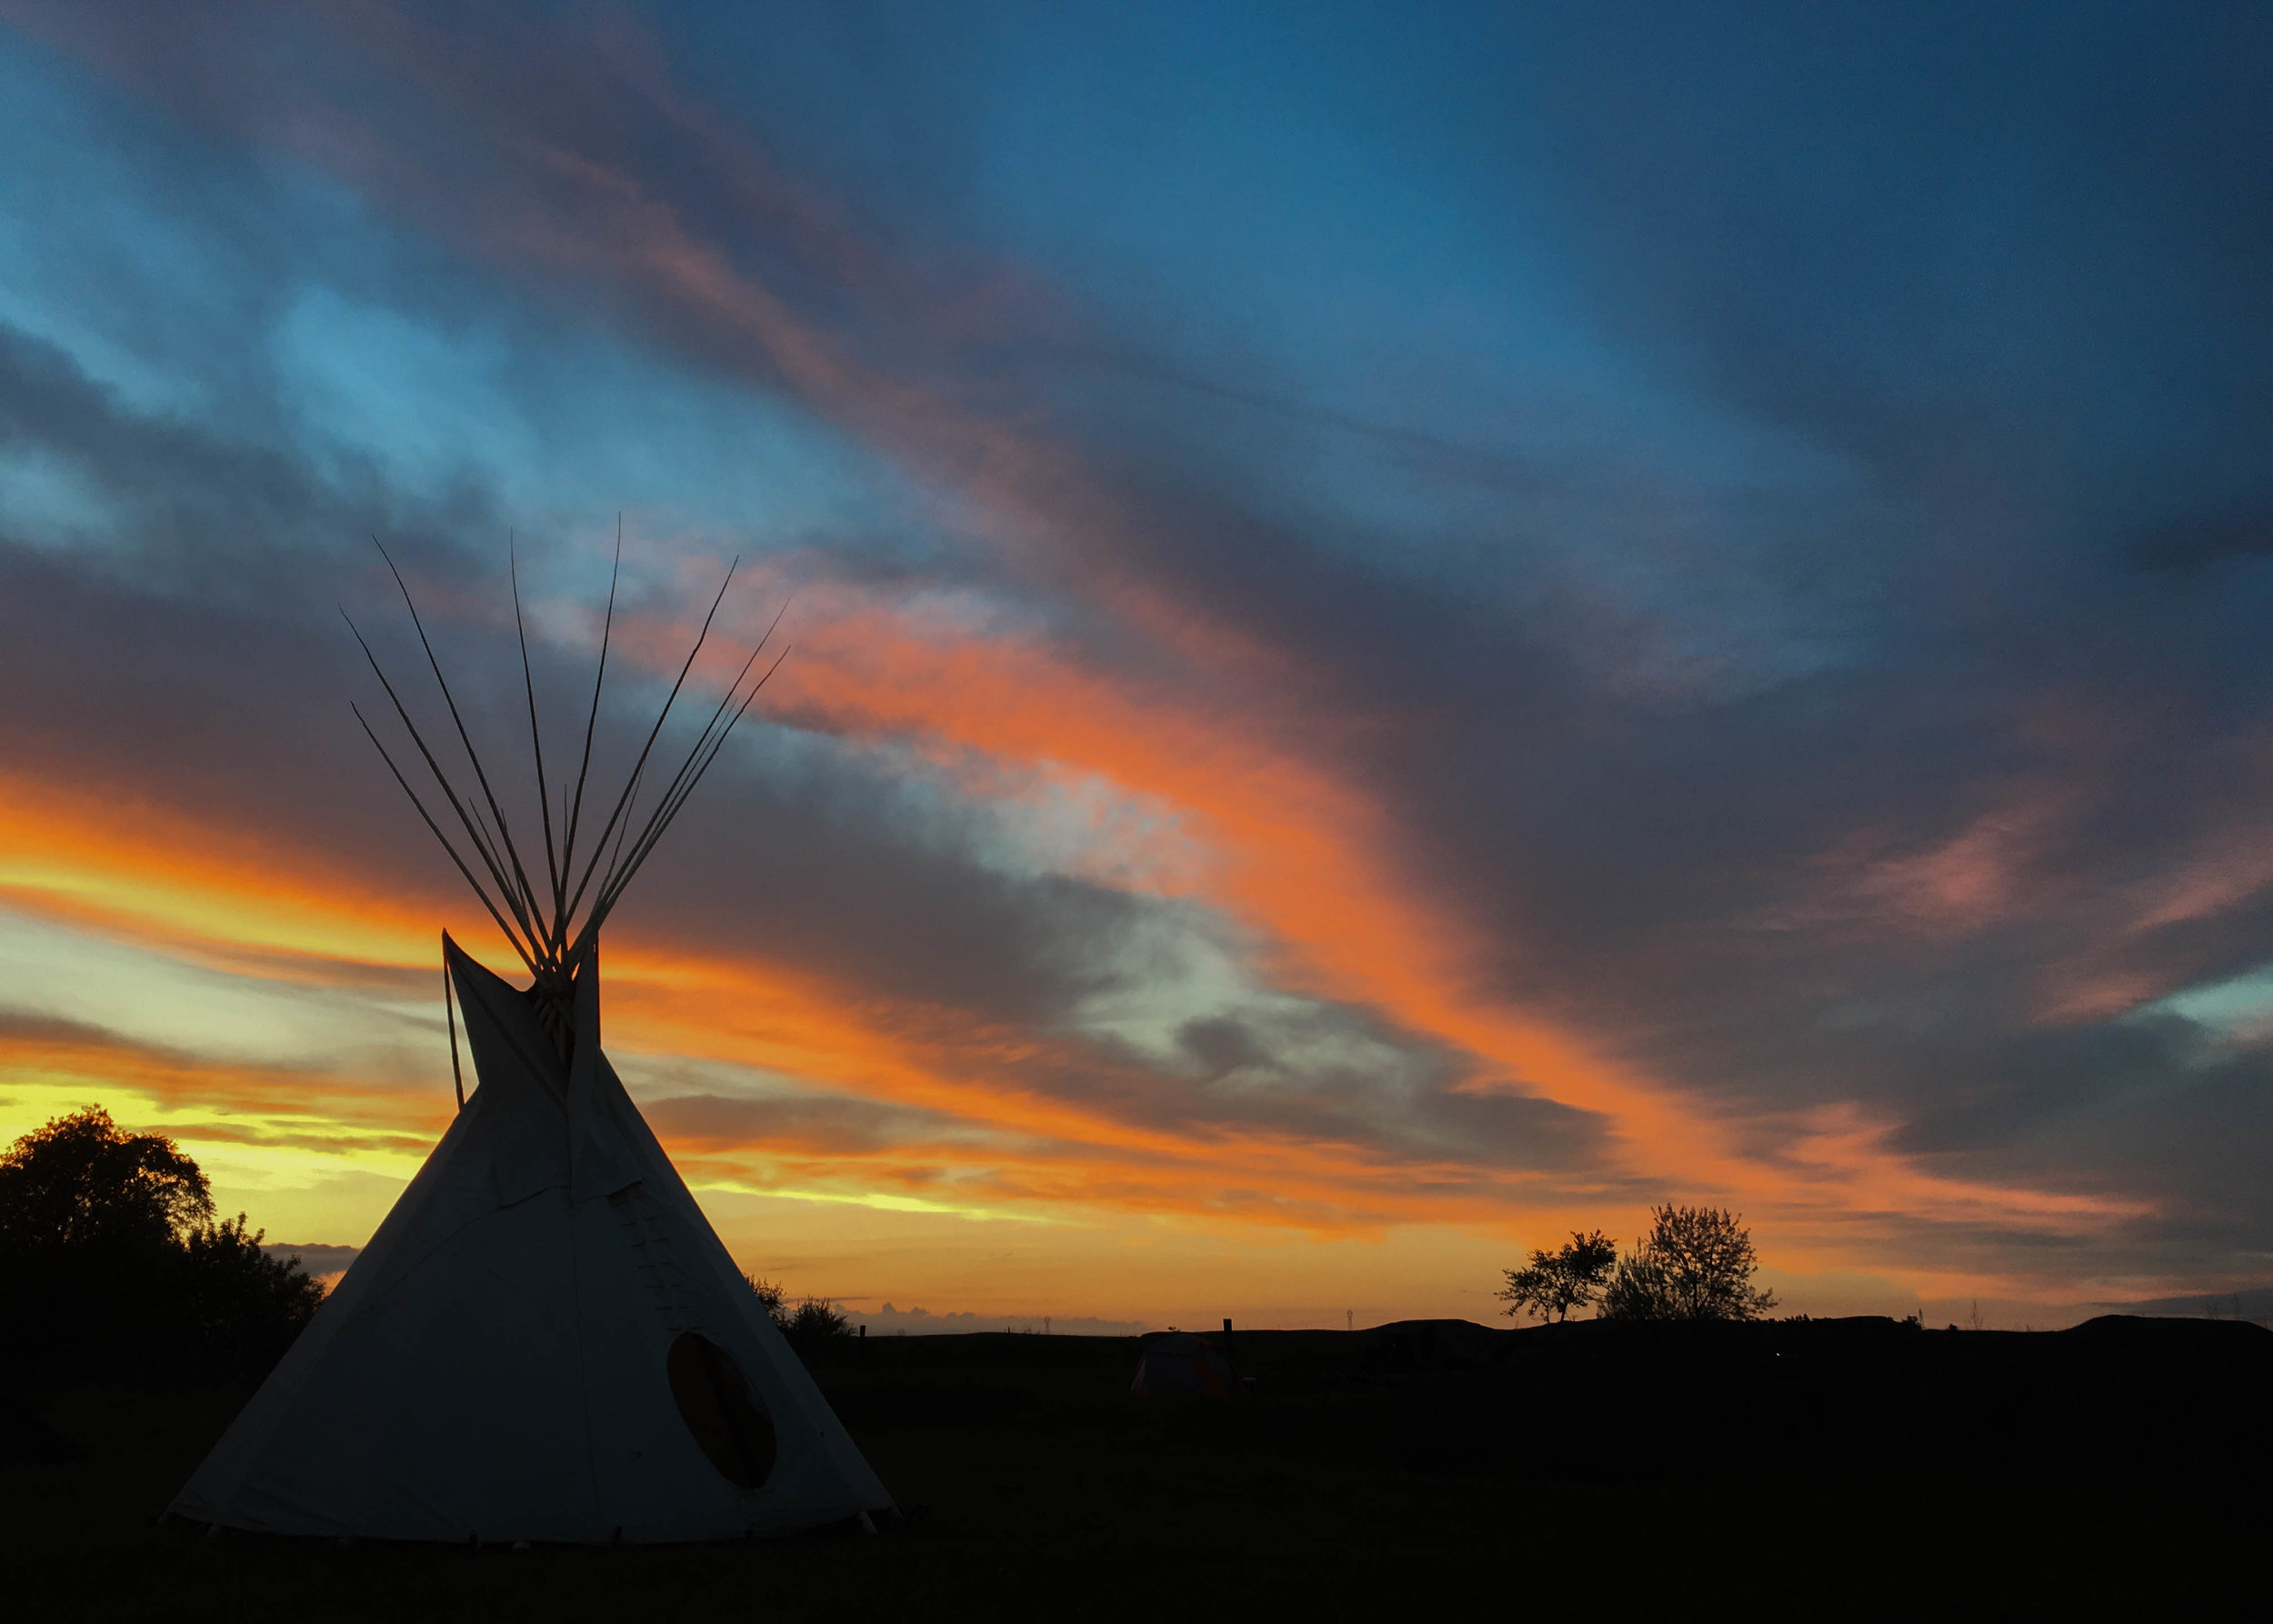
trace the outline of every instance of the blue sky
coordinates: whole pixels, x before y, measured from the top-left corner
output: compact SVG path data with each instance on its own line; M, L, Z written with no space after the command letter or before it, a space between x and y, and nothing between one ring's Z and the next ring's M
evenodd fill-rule
M659 652L738 553L737 630L793 604L783 687L625 924L638 1081L681 1157L736 1199L1029 1215L1166 1249L1279 1318L1337 1313L1337 1269L1418 1310L1481 1312L1495 1256L1677 1196L1742 1206L1784 1273L1888 1301L2067 1303L2248 1287L2265 1273L2271 677L2262 649L2273 547L2268 24L2252 8L1587 8L325 6L190 13L0 5L0 545L15 707L7 950L51 967L9 1003L0 1089L17 1118L108 1086L270 1168L245 1188L345 1244L431 1126L416 930L473 923L345 715L361 690L335 606L396 637L367 536L397 545L474 677L505 672L504 542L524 548L550 716L575 706L620 514L631 610ZM829 1290L941 1312L1190 1313L1140 1269L1119 1298L1074 1239L945 1289L867 1230L812 1241ZM1264 1238L1315 1250L1316 1303L1228 1260ZM730 966L738 1014L689 1022L667 966ZM353 1055L317 1064L303 1018L352 1025ZM659 655L626 671L625 719L652 688ZM308 1071L295 1112L263 1089Z

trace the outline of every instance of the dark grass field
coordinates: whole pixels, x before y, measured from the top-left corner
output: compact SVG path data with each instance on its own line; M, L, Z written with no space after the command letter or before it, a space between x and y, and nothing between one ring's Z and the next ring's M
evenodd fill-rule
M1511 1332L1445 1323L1361 1332L1241 1333L1235 1350L1257 1389L1247 1403L1132 1400L1134 1340L991 1335L869 1339L817 1360L823 1385L908 1517L886 1533L689 1548L472 1549L208 1537L156 1517L245 1396L244 1389L66 1388L32 1396L37 1418L80 1452L75 1460L23 1459L21 1417L0 1499L0 1605L10 1618L225 1619L1147 1616L1231 1607L1324 1619L1396 1617L1444 1604L1516 1613L1543 1606L1628 1614L2183 1611L2254 1605L2273 1450L2273 1333L2235 1323L2110 1321L2056 1335L1918 1331L1876 1320L1748 1327L1572 1327Z

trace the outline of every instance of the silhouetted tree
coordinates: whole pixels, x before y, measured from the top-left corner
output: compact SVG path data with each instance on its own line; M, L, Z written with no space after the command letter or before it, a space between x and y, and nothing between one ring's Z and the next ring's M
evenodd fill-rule
M1497 1295L1510 1305L1506 1312L1511 1317L1527 1312L1543 1320L1565 1321L1570 1309L1593 1302L1617 1261L1615 1244L1598 1230L1589 1233L1572 1232L1570 1240L1555 1253L1534 1248L1525 1269L1506 1271L1507 1288Z
M92 1107L56 1119L18 1138L0 1158L0 1249L20 1256L72 1248L167 1245L214 1215L209 1186L195 1164L164 1136L124 1133L102 1107Z
M1736 1214L1715 1208L1687 1208L1669 1204L1652 1208L1653 1226L1633 1254L1620 1258L1605 1291L1597 1317L1608 1319L1744 1320L1756 1318L1776 1305L1773 1294L1750 1286L1757 1263L1751 1238Z
M233 1368L265 1369L278 1358L321 1305L325 1288L307 1275L297 1258L273 1258L264 1248L265 1230L250 1230L245 1213L231 1219L200 1225L183 1235L183 1306L186 1323L211 1359Z
M193 1160L163 1135L126 1133L98 1106L52 1120L0 1153L0 1358L14 1366L80 1372L241 1370L272 1364L321 1302L323 1291L293 1260L268 1258L244 1217L215 1222L208 1183Z
M794 1312L786 1304L785 1288L779 1285L746 1273L744 1278L763 1308L776 1328L787 1334Z

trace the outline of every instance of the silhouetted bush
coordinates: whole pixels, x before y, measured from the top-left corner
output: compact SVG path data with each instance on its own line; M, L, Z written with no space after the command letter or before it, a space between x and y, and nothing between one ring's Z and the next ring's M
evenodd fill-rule
M779 1284L765 1280L753 1275L745 1274L744 1278L777 1329L786 1334L793 1313L786 1304L784 1288Z
M811 1355L854 1333L849 1318L828 1298L809 1297L791 1308L782 1286L746 1273L745 1279L774 1324L802 1355Z
M319 1306L324 1291L294 1260L270 1258L243 1216L216 1221L207 1182L195 1162L164 1136L125 1133L97 1106L51 1121L0 1153L0 1361L15 1372L35 1376L258 1374L273 1364Z
M804 1350L853 1334L849 1318L827 1298L806 1298L789 1317L784 1331L794 1345Z

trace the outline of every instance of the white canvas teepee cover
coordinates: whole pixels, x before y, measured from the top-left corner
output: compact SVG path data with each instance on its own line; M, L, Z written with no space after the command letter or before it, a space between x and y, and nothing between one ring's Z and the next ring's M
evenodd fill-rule
M596 953L576 976L574 1060L565 1066L543 1034L528 998L445 941L479 1082L447 1133L314 1319L172 1505L187 1519L255 1531L436 1540L676 1541L791 1531L887 1508L889 1499L722 1246L600 1050Z

